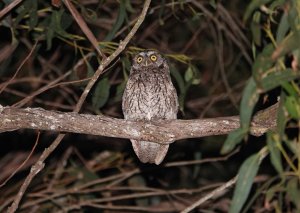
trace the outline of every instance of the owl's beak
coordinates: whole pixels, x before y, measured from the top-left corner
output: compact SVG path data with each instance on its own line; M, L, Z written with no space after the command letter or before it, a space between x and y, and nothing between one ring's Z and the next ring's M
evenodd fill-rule
M148 66L151 62L149 59L145 59L144 62L144 66Z

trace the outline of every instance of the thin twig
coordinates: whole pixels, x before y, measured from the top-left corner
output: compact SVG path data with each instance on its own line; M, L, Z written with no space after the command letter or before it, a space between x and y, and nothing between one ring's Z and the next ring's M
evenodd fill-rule
M58 83L62 80L66 78L70 75L72 74L72 69L71 69L51 82L44 86L38 89L38 90L27 96L25 98L18 102L12 105L12 106L17 107L21 107L23 106L35 97L40 94L48 90L57 86L58 86L70 83L71 82L66 82ZM92 54L87 54L87 55L80 59L76 64L73 69L76 70L76 68L84 63L84 61L91 57ZM85 78L84 81L86 80ZM75 81L74 83L76 83Z
M59 77L53 81L37 90L20 101L12 105L12 106L17 107L21 107L25 105L27 103L32 99L38 95L44 92L49 89L53 88L57 83L69 76L72 72L73 71L68 71L63 75Z
M232 186L236 183L237 179L238 176L235 176L234 178L227 182L223 185L217 188L191 205L182 211L180 212L182 213L186 213L191 212L191 211L207 201L213 198L216 198L223 194Z
M30 58L34 51L37 45L37 41L32 48L29 53L26 57L22 62L18 68L17 69L17 70L10 80L5 83L0 90L0 94L2 93L5 88L9 85L11 81L13 81L23 66L28 60Z
M221 75L222 80L228 95L234 107L237 109L239 108L236 100L232 93L232 90L229 84L228 80L226 76L224 62L223 57L224 51L223 46L224 48L222 33L221 29L217 26L217 30L218 44L216 51L218 54L219 67Z
M228 30L228 27L227 27L220 21L216 18L214 14L209 11L208 9L203 6L203 4L197 1L193 1L192 3L197 7L207 16L218 26L220 27L220 29L224 30L225 33L233 42L235 44L240 48L246 60L249 64L252 64L252 60L244 46L242 42L236 38L236 35L232 32Z
M70 0L66 0L64 1L63 1L80 27L81 29L87 37L92 44L95 49L97 52L102 58L102 60L105 60L106 58L105 54L100 50L97 39L96 38L91 31L84 20L80 14L76 9Z
M10 4L0 11L0 21L3 16L4 16L15 7L24 0L15 0L10 3Z
M20 164L17 169L15 169L13 173L4 181L2 181L4 182L0 184L0 188L4 186L18 171L19 173L19 171L28 161L32 155L35 150L39 140L40 135L40 131L39 133L38 131L37 138L34 145L29 154L23 162L23 163Z

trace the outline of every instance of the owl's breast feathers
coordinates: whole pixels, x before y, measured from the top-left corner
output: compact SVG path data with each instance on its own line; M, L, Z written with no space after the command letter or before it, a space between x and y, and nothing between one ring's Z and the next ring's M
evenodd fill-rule
M136 73L130 77L128 81L124 92L123 101L123 111L126 119L153 120L172 119L176 119L178 110L178 100L176 91L171 81L170 76L159 73L148 72L148 73L142 72L144 73Z

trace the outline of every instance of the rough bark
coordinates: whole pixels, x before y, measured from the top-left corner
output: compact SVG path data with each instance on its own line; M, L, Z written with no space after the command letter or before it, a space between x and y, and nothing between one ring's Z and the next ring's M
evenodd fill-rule
M80 114L72 112L68 113L53 111L48 111L41 108L28 108L22 109L10 107L4 107L0 105L0 132L11 131L21 129L34 129L59 132L65 132L87 134L111 137L135 139L163 143L170 143L176 140L187 138L195 138L207 136L227 134L236 129L240 126L239 116L224 117L204 119L184 120L161 121L153 122L131 121L100 115ZM268 130L276 126L276 118L277 104L267 109L257 113L254 117L251 128L251 134L259 136Z

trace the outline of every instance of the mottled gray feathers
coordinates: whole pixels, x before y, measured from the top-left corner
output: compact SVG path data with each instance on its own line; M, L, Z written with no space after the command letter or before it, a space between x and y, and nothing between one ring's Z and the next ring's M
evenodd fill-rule
M172 83L170 75L169 67L165 59L156 51L144 51L134 57L132 66L127 84L123 96L122 107L125 119L130 120L168 120L177 118L178 106L178 99L176 91ZM131 140L135 152L140 160L144 163L151 163L160 164L166 155L169 145L163 145L152 142Z

